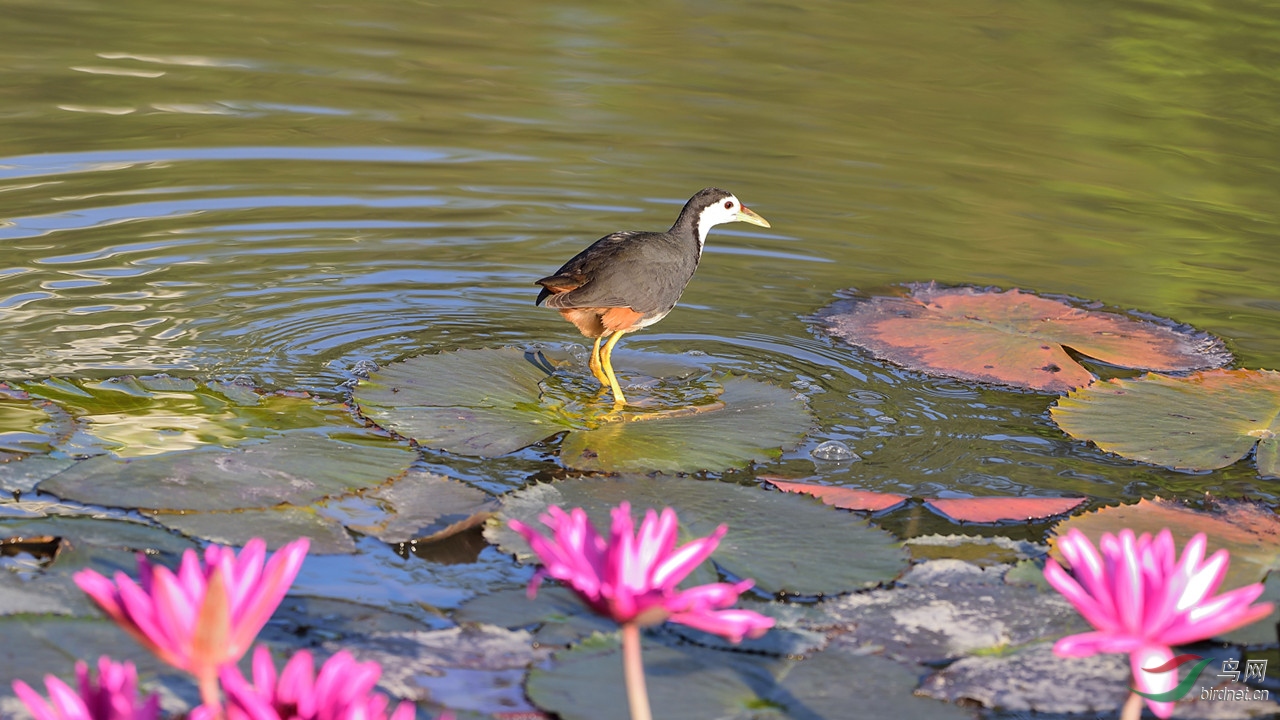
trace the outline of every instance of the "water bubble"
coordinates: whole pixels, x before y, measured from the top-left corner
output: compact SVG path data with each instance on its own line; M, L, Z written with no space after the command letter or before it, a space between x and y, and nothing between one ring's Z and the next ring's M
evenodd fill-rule
M849 447L842 442L833 440L829 440L822 443L812 450L811 455L819 460L832 461L850 461L860 459Z

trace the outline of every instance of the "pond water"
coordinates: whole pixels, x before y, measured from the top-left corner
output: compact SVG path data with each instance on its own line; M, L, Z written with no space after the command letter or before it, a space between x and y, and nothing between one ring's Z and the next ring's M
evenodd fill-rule
M877 295L909 281L1015 287L1163 316L1224 338L1241 367L1280 369L1280 295L1275 256L1280 218L1280 13L1265 3L898 2L725 3L702 0L646 3L305 3L216 0L195 4L15 0L5 5L5 41L0 47L0 340L7 382L158 374L249 382L268 390L300 390L337 401L358 368L451 349L583 342L555 312L534 306L534 283L595 238L617 229L666 229L688 196L710 184L732 190L773 227L719 226L679 307L658 325L626 338L615 357L625 375L629 355L698 353L701 361L805 394L817 424L799 447L729 479L779 475L911 495L1084 495L1098 501L1211 494L1280 499L1248 462L1197 475L1125 461L1067 437L1048 420L1049 396L977 387L903 372L816 332L805 319L847 289ZM561 472L550 446L489 461L424 451L423 466L496 494ZM949 522L918 511L884 522L898 533L957 532ZM811 450L832 438L850 445L859 462L818 461ZM371 563L396 563L361 539Z

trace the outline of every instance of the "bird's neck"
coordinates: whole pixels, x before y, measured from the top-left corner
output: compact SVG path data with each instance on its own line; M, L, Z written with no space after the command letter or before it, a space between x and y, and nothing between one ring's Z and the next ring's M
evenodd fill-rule
M683 238L687 238L696 244L697 253L700 258L709 231L715 224L706 213L695 213L687 211L682 212L670 231L673 235Z

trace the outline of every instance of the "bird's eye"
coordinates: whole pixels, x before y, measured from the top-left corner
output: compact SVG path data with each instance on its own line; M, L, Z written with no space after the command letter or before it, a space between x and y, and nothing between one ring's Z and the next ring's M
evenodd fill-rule
M732 209L733 207L733 202L731 201L725 201L724 206L725 209Z

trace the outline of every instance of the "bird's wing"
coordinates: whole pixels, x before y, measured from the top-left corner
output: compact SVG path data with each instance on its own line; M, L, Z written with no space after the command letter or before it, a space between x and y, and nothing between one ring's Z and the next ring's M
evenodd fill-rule
M619 232L602 238L567 262L553 275L538 281L544 287L537 304L558 308L591 307L629 307L638 312L646 313L666 310L682 292L692 273L692 266L681 262L681 255L663 239L655 242L657 233ZM635 242L641 234L651 236L643 242Z

